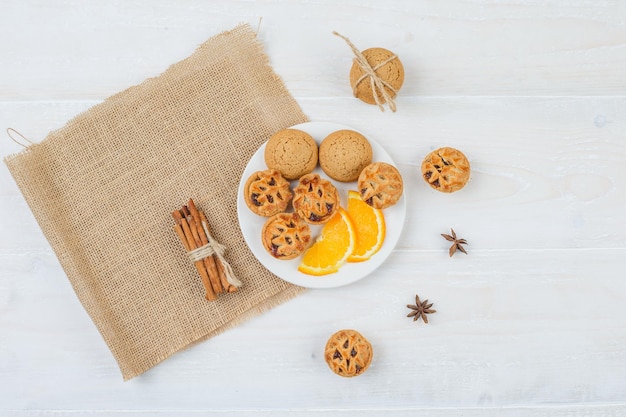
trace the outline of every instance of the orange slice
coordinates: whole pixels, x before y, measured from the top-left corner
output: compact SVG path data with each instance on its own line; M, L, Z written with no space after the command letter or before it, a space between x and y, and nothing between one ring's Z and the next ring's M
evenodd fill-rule
M358 192L352 190L348 192L348 200L347 211L355 227L356 235L356 242L354 250L347 260L349 262L361 262L369 259L381 248L385 238L386 229L383 211L370 206L362 200Z
M352 222L346 211L340 206L338 211L323 227L320 235L312 246L305 252L301 263L298 268L299 271L306 274L319 276L333 273L338 271L340 267L348 258L354 250L355 242L355 230Z

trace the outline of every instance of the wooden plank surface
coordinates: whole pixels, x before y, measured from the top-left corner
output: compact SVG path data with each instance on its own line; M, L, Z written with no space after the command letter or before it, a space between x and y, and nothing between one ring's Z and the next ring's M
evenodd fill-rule
M411 1L305 1L285 2L268 0L251 3L247 1L187 1L180 3L141 0L108 2L86 5L78 0L71 0L42 5L36 2L8 0L3 7L0 52L4 62L0 87L4 99L100 99L163 71L171 64L185 57L210 36L246 21L255 26L262 18L259 35L272 59L272 64L295 96L342 97L351 94L346 80L352 54L342 40L332 35L333 29L347 36L360 48L383 46L396 52L405 64L407 77L403 95L624 95L623 69L626 64L626 3L618 0L591 1L577 0L544 2L533 0L490 1L485 0Z
M48 4L31 1L7 1L0 6L5 23L0 26L0 128L14 127L35 141L111 94L156 75L192 52L203 40L240 22L261 23L259 34L274 67L311 120L339 122L356 129L384 145L404 175L410 211L399 244L385 264L366 279L344 288L310 291L223 334L178 353L147 373L124 384L110 353L77 298L4 164L0 173L0 415L168 415L333 416L337 415L522 416L626 416L626 230L625 213L626 151L626 3L619 1L452 0L448 1L260 1L106 2L90 5L70 0ZM399 54L408 72L396 113L382 112L351 97L347 76L351 61L350 49L331 30L348 35L359 47L383 46ZM358 328L372 341L377 355L370 371L348 381L331 375L320 355L329 334L342 327ZM447 196L430 189L420 177L421 158L432 149L446 145L462 148L472 162L473 178L464 190ZM415 293L431 300L438 311L427 326L404 317ZM447 256L447 242L438 235L452 227L469 240L468 255ZM2 134L0 153L3 157L22 149Z

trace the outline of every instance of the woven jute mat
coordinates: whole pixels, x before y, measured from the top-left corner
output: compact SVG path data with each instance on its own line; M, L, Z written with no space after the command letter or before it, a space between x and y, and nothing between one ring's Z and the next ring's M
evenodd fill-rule
M278 130L306 121L305 115L272 69L260 43L249 25L241 25L205 41L191 56L173 65L162 74L113 96L76 117L60 129L49 133L44 140L6 158L5 162L61 264L79 299L115 357L125 380L137 376L190 344L211 337L300 293L303 289L284 282L265 269L255 258L245 243L237 221L236 204L238 183L247 162L260 145ZM174 223L170 213L186 203L191 197L207 215L214 237L227 247L226 257L244 286L235 293L222 295L214 302L205 301L201 280L172 229Z

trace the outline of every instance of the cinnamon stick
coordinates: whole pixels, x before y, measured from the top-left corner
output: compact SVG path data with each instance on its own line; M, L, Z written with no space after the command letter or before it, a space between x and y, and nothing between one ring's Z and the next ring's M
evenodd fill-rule
M175 229L187 251L193 250L197 248L191 229L186 219L181 212L177 210L171 213L176 223ZM214 291L207 271L203 261L199 260L200 261L193 262L201 277L204 288L206 293L205 296L206 299L212 301L217 299L216 295ZM177 225L182 229L182 236L180 233Z
M180 223L178 223L174 225L174 229L186 250L188 252L191 250L185 236L184 232Z
M223 264L215 256L215 263L217 267L218 271L218 275L221 282L225 290L230 293L236 291L237 287L229 283L226 277L225 269ZM204 212L200 212L200 221L204 223L210 234L210 228L206 217ZM203 232L204 235L204 229ZM207 240L208 243L208 237Z
M192 199L190 199L187 207L190 214L188 217L195 238L197 234L199 242L199 246L203 246L209 243L202 224L201 216ZM228 286L224 286L220 279L218 270L216 263L215 255L211 255L203 260L207 269L209 277L215 293L218 294L227 290Z

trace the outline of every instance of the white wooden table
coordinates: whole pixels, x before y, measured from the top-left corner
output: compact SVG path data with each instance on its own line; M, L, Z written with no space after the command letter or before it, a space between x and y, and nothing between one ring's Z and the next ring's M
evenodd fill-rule
M350 125L385 145L404 175L410 207L405 229L396 249L384 265L366 279L344 288L310 291L219 336L182 351L141 376L124 383L109 350L75 296L59 264L4 165L0 169L0 415L115 415L326 416L426 415L431 416L626 416L626 114L626 3L619 0L558 0L298 1L120 1L108 2L8 0L1 3L0 48L0 153L3 157L22 149L3 133L12 126L34 141L110 95L155 75L189 54L204 40L243 21L255 26L262 16L259 34L274 67L310 119ZM379 45L398 53L406 68L406 81L397 101L398 112L382 112L353 98L347 79L352 54L344 42L331 34L336 29L362 49ZM330 332L347 327L359 329L374 344L375 362L364 375L349 380L332 375L322 358L322 349ZM471 183L461 191L447 196L429 188L420 176L420 161L429 150L448 144L467 153L474 169ZM415 293L432 301L437 311L428 325L405 318ZM468 255L447 256L447 242L439 236L451 227L469 241Z

